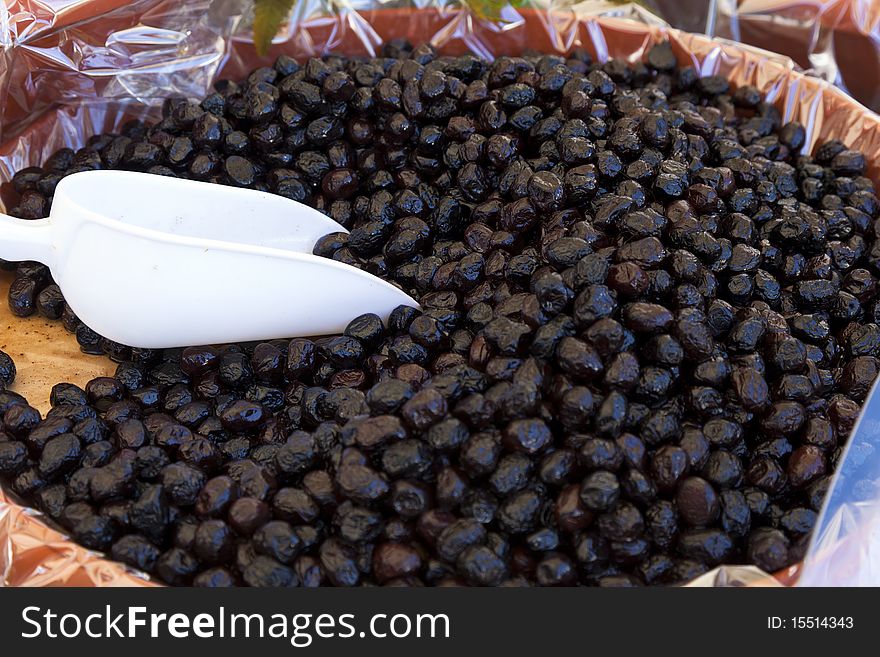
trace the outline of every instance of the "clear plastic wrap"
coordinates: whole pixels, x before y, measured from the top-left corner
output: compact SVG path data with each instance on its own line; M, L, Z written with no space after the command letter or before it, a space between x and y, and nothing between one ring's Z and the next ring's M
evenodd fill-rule
M197 96L204 92L223 63L229 41L250 13L248 0L134 0L5 0L0 6L0 47L4 47L0 70L0 127L8 133L47 107L57 103L117 98L144 101L167 95ZM592 0L517 0L511 5L542 10L546 29L558 33L554 46L565 47L566 26L577 16L630 18L653 26L668 26L750 45L789 56L803 69L834 83L874 110L880 109L880 3L868 0L642 0L637 4ZM440 43L457 42L481 54L492 55L493 48L515 39L524 14L510 5L503 6L493 21L481 19L473 12L460 12L463 3L452 0L303 0L296 3L292 16L275 42L305 54L337 49L342 43L368 53L380 43L382 30L374 27L375 12L394 8L428 10L430 15L407 16L408 23L395 29ZM481 37L483 30L504 36L503 41ZM496 2L472 1L473 6L496 6ZM248 40L236 36L234 46Z
M785 54L810 73L832 82L875 111L880 111L880 88L877 84L880 74L880 3L873 0L723 0L643 0L637 11L640 17L652 12L672 27L726 39Z
M880 391L880 379L875 383L851 436L813 534L810 550L804 562L798 584L804 586L880 586Z
M283 53L302 58L336 51L351 55L373 55L384 40L405 38L415 43L430 41L443 53L473 52L488 58L525 51L562 52L583 46L601 61L613 56L638 61L653 43L669 38L679 61L694 65L702 75L723 74L737 84L753 84L781 109L785 120L797 119L807 127L806 151L819 141L836 138L862 149L872 163L868 175L880 183L880 119L826 80L804 74L790 58L724 39L680 32L643 7L587 0L576 5L554 0L534 0L525 6L504 5L494 17L445 0L301 0L274 41L268 57L259 59L247 35L249 4L235 0L200 0L185 3L151 0L127 3L116 0L8 1L0 7L0 40L4 48L0 66L0 183L8 181L15 170L39 163L60 146L80 147L91 134L114 129L129 118L149 115L165 96L203 96L218 75L235 78ZM695 580L693 586L792 584L798 577L806 584L878 583L877 549L880 524L880 492L873 483L880 473L880 423L863 421L840 472L859 468L859 487L845 482L830 495L829 509L821 518L812 550L804 565L770 577L751 567L724 567ZM807 65L853 90L858 87L834 63L836 28L847 24L877 48L880 40L875 2L814 0L809 4L771 0L697 2L646 2L674 23L689 18L688 27L741 38L751 17L784 15L810 33ZM146 580L78 546L45 525L39 513L23 508L0 490L0 585L133 585ZM62 362L46 379L62 381L70 370ZM8 184L0 186L6 207L15 200ZM707 11L688 13L681 7L698 4ZM875 83L877 76L864 66L866 79Z

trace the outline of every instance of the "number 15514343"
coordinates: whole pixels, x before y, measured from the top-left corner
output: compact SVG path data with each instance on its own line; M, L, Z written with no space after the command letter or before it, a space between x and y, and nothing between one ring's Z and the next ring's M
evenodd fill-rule
M769 616L767 619L767 625L768 629L796 629L800 630L807 629L854 629L854 621L853 617L847 616L795 616L789 617Z

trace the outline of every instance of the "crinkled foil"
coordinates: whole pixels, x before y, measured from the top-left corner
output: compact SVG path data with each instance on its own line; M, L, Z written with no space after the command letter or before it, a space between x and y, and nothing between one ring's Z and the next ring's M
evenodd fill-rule
M577 5L578 10L630 18L658 25L666 25L689 32L702 33L788 55L802 68L837 85L874 111L880 111L880 87L875 83L880 77L880 4L875 0L712 0L640 0L640 4L630 3L610 7L606 0L584 0Z
M134 586L157 586L144 576L139 576L122 565L103 558L98 554L78 546L59 532L46 526L37 512L23 507L10 500L7 495L0 490L0 584L11 587L20 586L37 587L60 586L90 587L107 586L125 587Z
M704 75L722 74L738 85L753 84L780 108L785 120L798 120L807 127L807 151L820 141L836 138L863 151L872 163L868 175L880 184L880 119L828 81L803 74L793 60L755 47L669 28L667 22L637 6L609 7L607 3L587 0L577 5L555 0L534 1L527 7L505 6L495 20L484 19L448 0L300 0L265 60L258 60L246 36L235 36L248 15L237 0L198 0L183 3L170 0L8 0L0 5L0 154L0 183L8 182L14 170L39 163L60 146L80 147L90 135L117 128L125 119L150 115L163 96L203 96L218 74L234 78L284 52L298 58L340 51L350 55L373 55L384 40L406 38L415 43L429 41L445 53L473 52L488 58L525 51L561 52L583 46L601 61L616 56L638 61L652 44L668 37L681 62L692 64ZM80 546L48 526L40 514L17 503L0 490L0 586L151 586L149 579ZM863 62L871 92L876 94L876 65L880 31L877 5L869 1L814 0L810 3L760 0L704 2L712 11L681 16L706 22L693 28L744 39L746 19L772 32L776 24L801 26L809 34L806 65L854 91L859 88L847 76L829 75L835 36L844 28L863 36L876 49ZM695 579L689 586L772 586L793 584L799 577L811 585L859 583L876 562L871 547L880 519L878 500L843 501L832 518L819 520L824 530L806 564L770 576L751 566L724 566ZM38 363L41 385L34 385L25 367L16 384L36 406L44 405L52 381L72 380L85 383L81 359L69 356L33 358L65 340L75 350L75 341L57 325L45 324L42 340L25 340L18 354ZM0 315L0 344L24 330L22 320ZM0 184L3 208L16 202L9 184ZM679 1L644 3L662 13ZM107 359L94 358L95 368L112 367ZM786 43L768 38L765 45L781 49ZM880 448L879 432L873 445Z

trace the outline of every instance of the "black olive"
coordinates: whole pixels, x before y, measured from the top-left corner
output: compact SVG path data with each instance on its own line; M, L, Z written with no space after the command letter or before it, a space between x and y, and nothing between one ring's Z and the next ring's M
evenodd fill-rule
M8 299L13 314L62 320L86 353L107 355L119 364L114 377L54 387L46 420L14 392L15 365L0 351L0 474L3 484L67 528L76 540L173 585L352 586L359 584L592 585L667 584L694 577L715 564L747 561L772 572L800 559L840 452L880 369L880 321L872 223L880 208L860 152L834 140L805 155L806 128L782 118L755 88L680 67L670 43L653 45L642 62L595 64L583 50L561 56L440 57L433 48L394 40L371 59L281 57L237 83L221 80L203 101L169 100L156 124L134 121L14 174L15 214L27 220L47 216L57 184L69 173L104 167L139 170L267 191L311 205L349 230L323 236L313 254L370 272L407 291L422 306L354 318L340 335L170 350L131 349L101 337L75 316L45 265L3 264L15 272Z

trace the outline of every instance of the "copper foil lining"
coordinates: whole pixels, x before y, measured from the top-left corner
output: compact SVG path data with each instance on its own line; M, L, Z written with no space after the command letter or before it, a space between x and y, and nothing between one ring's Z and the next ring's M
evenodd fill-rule
M240 24L248 22L250 0L1 0L0 5L0 47L8 48L0 61L0 124L7 139L39 112L58 101L78 103L93 99L136 98L143 101L172 92L179 95L200 96L222 63L226 40ZM632 18L643 23L666 26L749 44L789 56L801 67L841 87L871 109L880 110L880 5L874 0L642 0L637 3L605 0L518 0L513 4L546 13ZM374 11L391 7L416 7L440 14L444 35L422 34L422 38L460 38L477 52L484 46L474 25L483 22L476 16L459 12L465 0L297 0L292 18L279 41L298 41L303 48L333 47L353 33L366 48L376 46L381 29L372 29ZM491 29L505 33L522 15L511 7L503 7ZM312 38L317 22L334 28L327 40Z
M503 54L517 54L526 49L557 53L583 46L601 60L616 56L638 61L651 45L668 37L680 62L695 65L702 75L722 74L736 85L752 84L782 111L784 120L798 120L807 127L808 151L818 142L835 138L864 152L871 163L868 176L880 183L880 119L829 83L800 73L790 59L748 47L624 19L597 17L580 12L504 8L501 21L483 21L460 9L433 5L428 9L358 7L356 12L346 0L333 17L304 9L289 24L287 36L280 36L267 59L259 61L246 39L233 39L220 74L234 78L281 53L302 57L333 51L354 55L372 54L382 41L402 37L416 43L429 40L444 53L474 52L488 58ZM148 579L81 547L47 526L39 513L21 506L0 490L0 586L150 586ZM14 389L25 393L33 404L44 409L53 382L70 381L82 384L91 378L114 370L109 359L79 356L75 340L57 323L10 318L5 307L0 310L0 343L14 346L7 350L22 367ZM90 135L118 127L126 118L145 115L150 111L119 96L110 103L89 103L52 109L0 147L0 180L7 182L15 170L39 163L60 146L80 147ZM693 581L692 586L789 585L796 579L797 567L771 577L750 566L724 566ZM123 27L138 24L138 7L156 10L157 2L120 3L107 0L67 3L70 12L85 4L93 12L122 6L102 21L120 20ZM203 75L220 64L203 52L196 62ZM2 185L4 208L16 202L8 185ZM169 93L182 89L176 77L167 78ZM0 291L4 297L9 277L0 280ZM59 37L59 57L69 40ZM38 87L7 91L26 95ZM94 86L83 89L91 99ZM73 16L63 24L76 26ZM305 0L299 4L309 6L316 3Z

